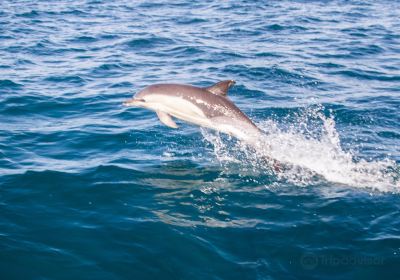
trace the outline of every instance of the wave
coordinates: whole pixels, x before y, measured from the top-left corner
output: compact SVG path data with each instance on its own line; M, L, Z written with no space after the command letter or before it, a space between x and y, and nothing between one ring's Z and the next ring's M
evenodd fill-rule
M2 79L4 80L0 80L0 89L18 89L22 87L23 85L17 83L11 80L7 79Z
M135 38L130 40L125 44L130 48L128 49L137 50L146 50L158 47L165 46L173 45L175 43L174 40L170 39L171 38L153 36L151 37L147 37Z

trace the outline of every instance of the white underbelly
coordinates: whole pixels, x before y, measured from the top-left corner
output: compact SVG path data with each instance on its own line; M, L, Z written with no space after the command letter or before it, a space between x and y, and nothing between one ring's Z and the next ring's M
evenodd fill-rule
M174 97L159 95L154 95L151 99L146 102L149 108L156 111L159 110L164 112L174 117L193 124L209 127L210 125L210 121L203 112L200 108L191 102L179 97Z
M216 130L228 134L245 141L248 141L258 135L258 130L246 122L228 117L223 116L212 118L213 119L207 118L203 111L193 103L184 99L179 97L175 97L159 95L153 95L150 100L146 100L149 109L162 111L174 117L189 123Z

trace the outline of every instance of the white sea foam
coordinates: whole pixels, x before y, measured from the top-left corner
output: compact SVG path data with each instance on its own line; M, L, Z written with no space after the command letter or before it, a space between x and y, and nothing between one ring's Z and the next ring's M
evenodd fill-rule
M317 178L322 176L325 180L350 186L371 188L381 191L400 192L399 167L394 161L387 158L383 160L374 160L358 159L355 155L355 148L346 151L342 147L338 131L336 130L334 118L323 115L321 106L306 109L295 117L285 118L283 123L272 119L268 119L258 123L259 127L267 133L256 142L255 147L250 147L244 143L228 141L222 135L202 129L203 137L213 145L214 154L219 161L224 164L228 162L242 162L246 165L250 165L252 168L267 172L273 172L278 179L285 180L300 185L307 185ZM281 163L279 168L273 161Z

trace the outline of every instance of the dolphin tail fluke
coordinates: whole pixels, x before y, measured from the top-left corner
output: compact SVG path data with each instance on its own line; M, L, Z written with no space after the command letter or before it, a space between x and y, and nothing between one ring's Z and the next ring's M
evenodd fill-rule
M156 113L160 121L165 125L172 128L178 128L178 125L175 123L170 115L164 112L160 111L156 111Z

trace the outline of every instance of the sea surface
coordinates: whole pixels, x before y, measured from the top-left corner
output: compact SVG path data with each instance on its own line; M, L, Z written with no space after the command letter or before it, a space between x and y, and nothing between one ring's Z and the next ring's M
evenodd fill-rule
M11 279L400 279L400 1L118 1L17 1L1 0L0 5L0 279ZM178 121L179 129L171 129L161 124L154 113L144 109L123 107L122 102L152 83L181 83L206 87L227 78L237 81L228 96L265 132L263 149L254 150L227 136ZM282 168L274 168L264 160L266 156L286 165Z

